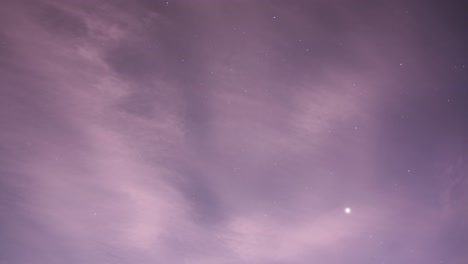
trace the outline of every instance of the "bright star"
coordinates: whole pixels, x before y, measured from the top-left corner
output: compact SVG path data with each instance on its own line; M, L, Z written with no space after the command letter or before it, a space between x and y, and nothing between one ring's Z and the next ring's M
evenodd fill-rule
M350 214L351 212L351 210L348 206L346 209L345 207L345 212L346 214Z

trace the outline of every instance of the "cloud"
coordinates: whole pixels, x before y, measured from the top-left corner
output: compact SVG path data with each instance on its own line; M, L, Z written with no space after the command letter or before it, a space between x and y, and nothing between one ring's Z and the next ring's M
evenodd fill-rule
M456 140L448 139L441 130L428 131L444 121L429 122L426 113L439 96L420 97L422 88L410 88L412 82L399 66L401 58L412 52L415 44L399 37L401 32L411 33L398 3L374 8L372 12L339 1L289 4L242 2L237 3L160 1L113 2L101 1L75 1L8 2L1 12L0 113L4 125L0 132L1 157L0 199L6 208L0 229L7 249L0 249L1 261L16 263L295 263L323 262L328 263L398 262L427 263L453 252L455 261L461 261L464 255L454 246L446 250L439 242L457 238L456 245L462 245L464 215L459 206L464 199L463 162ZM422 86L431 84L430 78L413 69ZM437 104L441 116L450 116L451 110ZM453 156L459 157L458 163L451 165ZM342 212L348 206L352 208L352 214Z

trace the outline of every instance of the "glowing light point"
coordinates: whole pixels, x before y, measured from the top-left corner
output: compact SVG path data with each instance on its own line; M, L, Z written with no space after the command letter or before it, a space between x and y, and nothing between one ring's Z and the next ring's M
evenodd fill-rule
M345 207L345 212L346 214L350 214L351 212L351 210L348 206L346 209Z

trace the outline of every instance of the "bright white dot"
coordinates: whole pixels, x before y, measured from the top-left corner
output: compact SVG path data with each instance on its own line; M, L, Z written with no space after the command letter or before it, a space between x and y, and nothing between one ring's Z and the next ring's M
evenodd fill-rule
M346 209L345 207L345 212L346 214L350 214L351 212L351 210L348 206Z

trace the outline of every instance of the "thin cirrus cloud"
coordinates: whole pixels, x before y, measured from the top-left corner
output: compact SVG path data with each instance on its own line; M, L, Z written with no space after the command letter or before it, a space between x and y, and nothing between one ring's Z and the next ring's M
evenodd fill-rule
M461 111L455 101L453 106L438 101L440 97L460 93L456 88L437 94L437 87L444 83L443 73L430 75L438 66L424 64L424 52L417 49L428 33L416 33L425 12L410 17L404 4L369 4L367 10L339 1L252 2L204 1L116 1L74 1L7 2L1 12L0 55L2 129L0 133L2 208L0 262L11 263L267 263L442 263L463 263L467 255L462 251L466 214L459 210L466 199L463 148L459 143L466 128L456 117ZM439 41L429 47L439 52ZM449 55L438 59L449 62Z

